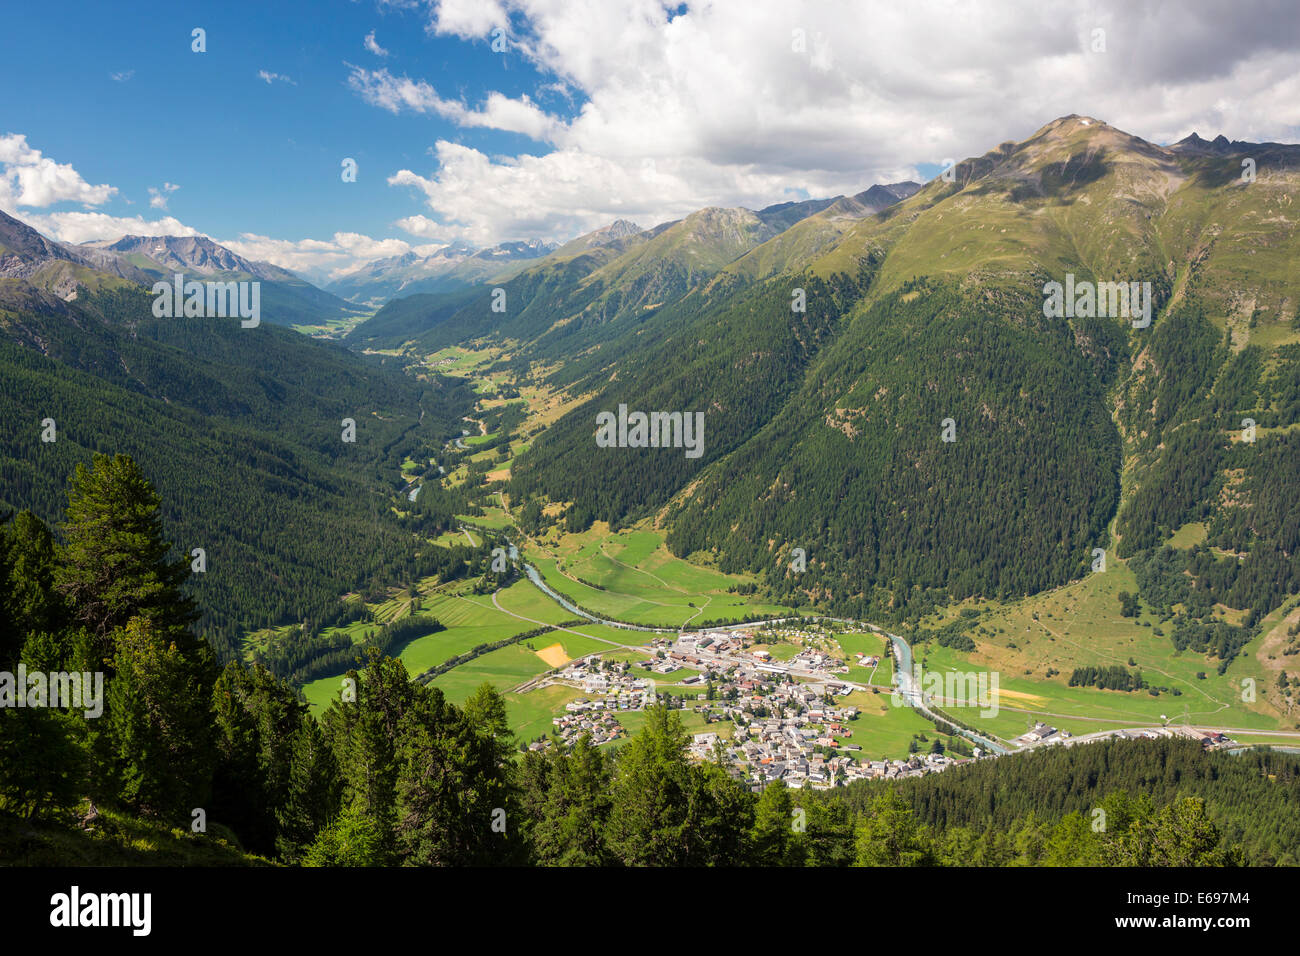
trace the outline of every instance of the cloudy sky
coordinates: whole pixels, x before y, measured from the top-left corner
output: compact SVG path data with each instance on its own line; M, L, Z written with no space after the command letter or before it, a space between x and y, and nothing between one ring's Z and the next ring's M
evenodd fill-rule
M563 240L623 217L649 227L707 205L762 206L786 200L857 192L873 183L930 178L945 159L977 155L1070 112L1090 115L1155 142L1170 143L1193 131L1243 140L1300 142L1300 7L1293 0L1068 2L1064 0L813 2L761 0L667 4L653 0L391 0L105 4L94 1L62 7L55 24L42 3L8 9L0 54L13 84L0 111L0 208L65 241L161 234L205 234L240 252L324 279L371 259L459 240L477 245L536 237ZM346 159L356 162L356 182L343 181ZM194 29L203 29L204 52L195 52Z

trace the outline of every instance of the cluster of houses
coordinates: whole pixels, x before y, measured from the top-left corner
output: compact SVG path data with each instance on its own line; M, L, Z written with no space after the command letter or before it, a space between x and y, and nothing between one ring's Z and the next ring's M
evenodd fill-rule
M1085 741L1109 738L1120 739L1156 739L1181 737L1198 741L1205 750L1232 746L1236 743L1223 732L1196 729L1189 727L1162 727L1155 728L1119 729L1106 734L1090 735L1081 739ZM1032 746L1073 743L1074 738L1069 731L1057 729L1039 721L1033 729L1017 738L1014 742L1022 746Z
M553 680L582 690L586 695L593 695L593 699L581 699L569 703L565 709L571 713L596 710L619 711L642 710L654 703L656 698L653 680L631 674L629 665L623 662L606 661L598 657L589 657L573 661L560 670Z
M676 694L673 699L690 705L707 723L730 723L731 736L710 731L694 734L687 753L696 760L722 760L730 773L758 790L778 780L788 787L826 789L858 779L898 779L938 772L985 756L975 747L973 758L955 758L942 753L912 754L907 759L869 760L852 738L858 708L836 702L854 689L834 676L848 672L846 659L833 653L828 635L798 627L774 634L769 627L760 635L742 629L678 634L675 639L657 638L646 647L651 657L637 666L596 656L572 661L547 681L571 686L587 695L565 704L565 713L552 721L563 745L573 745L585 734L597 745L628 736L617 714L642 710L660 700L652 674L664 675L677 688L698 687L698 694ZM1234 745L1224 733L1183 728L1117 730L1110 736L1131 738L1190 737L1207 749ZM1075 743L1073 734L1040 721L1014 741L1021 748ZM800 645L787 660L778 660L763 646L784 641ZM858 651L854 661L863 668L876 668L881 658ZM535 751L550 746L550 740L530 744Z
M906 760L858 760L852 755L863 750L859 745L847 742L853 731L844 724L856 715L855 708L818 710L811 708L792 717L763 720L737 726L728 753L735 768L757 789L777 780L792 788L825 789L857 779L897 779L941 771L952 765L968 763L970 758L955 760L943 754L912 755ZM711 745L700 757L711 757L714 751Z
M787 662L790 667L805 670L821 671L827 673L847 674L850 669L843 659L832 657L829 653L813 648L805 647Z
M904 760L866 760L862 746L853 740L858 708L840 701L854 689L835 677L849 670L845 658L832 653L831 638L817 631L790 627L788 633L759 635L743 629L678 634L675 638L657 638L648 645L649 660L633 665L596 656L572 661L547 680L581 690L584 696L565 704L565 713L552 720L562 744L573 745L586 733L597 745L626 735L617 717L620 712L642 710L659 700L653 674L660 674L679 689L696 687L697 694L676 694L673 698L702 715L706 724L730 724L730 734L707 731L693 735L688 754L699 761L721 758L730 773L756 790L778 780L791 788L830 788L857 779L912 777L940 771L970 759L955 760L943 754L915 754ZM777 660L761 645L773 640L796 642L800 647L788 660ZM880 659L859 652L855 663L874 668ZM550 741L531 743L531 749L545 749Z
M616 717L616 712L605 708L604 701L574 701L566 706L566 713L552 721L560 742L567 747L575 745L585 735L589 736L591 744L598 745L627 736L626 730ZM551 741L547 739L529 744L530 750L541 750L551 745Z
M793 788L829 788L856 779L909 777L940 771L960 762L941 754L914 755L905 760L866 761L849 725L859 716L858 707L836 703L853 689L833 676L848 671L844 658L832 655L822 634L800 631L774 636L800 641L801 648L788 660L778 661L764 648L752 649L756 636L744 631L683 634L674 641L655 641L650 648L662 660L697 671L699 676L679 681L683 685L695 680L712 686L712 694L699 694L694 710L705 715L706 722L729 721L734 729L729 741L712 732L695 734L688 751L695 759L714 760L720 751L729 770L757 790L777 780ZM879 664L879 659L859 653L858 664L869 667Z
M620 712L643 710L655 702L656 696L652 680L630 676L627 663L603 661L599 656L572 661L547 683L559 683L583 690L590 697L581 697L565 704L565 713L552 719L553 728L563 745L575 745L585 733L594 745L599 745L628 735L616 716ZM544 750L552 744L549 738L529 744L529 750Z

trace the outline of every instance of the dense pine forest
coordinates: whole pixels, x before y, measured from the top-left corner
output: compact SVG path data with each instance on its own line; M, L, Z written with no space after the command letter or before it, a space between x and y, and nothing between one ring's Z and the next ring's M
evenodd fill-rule
M940 604L976 595L1002 599L1039 592L1087 573L1094 548L1108 546L1110 520L1118 515L1118 550L1138 573L1141 599L1174 622L1176 647L1210 648L1225 666L1254 633L1251 626L1300 587L1300 504L1288 490L1300 483L1300 434L1295 432L1300 351L1288 345L1266 364L1258 346L1233 352L1191 291L1153 330L1149 345L1133 346L1117 324L1093 318L1055 327L1034 313L1037 302L1007 288L980 299L933 279L910 280L866 309L858 305L870 291L873 269L868 261L856 281L829 285L798 276L705 298L691 294L663 310L654 329L637 328L621 337L616 375L600 349L589 350L553 371L552 382L597 394L538 439L513 468L509 491L517 500L572 502L564 527L578 532L598 518L616 528L660 512L670 525L669 546L681 556L708 551L724 571L759 573L773 598L787 604L815 603L850 616L914 617ZM591 440L597 410L636 408L705 409L705 453L696 461L668 451L596 448ZM1206 539L1187 550L1159 549L1176 529L1195 520L1207 523ZM1132 493L1120 509L1120 466L1124 439L1138 467ZM1162 372L1120 380L1134 346ZM1242 626L1213 620L1215 604L1247 611ZM788 294L806 286L808 314L790 314ZM789 553L798 546L809 556L805 573L789 573ZM1268 440L1240 441L1243 420L1254 421ZM1118 426L1110 419L1115 393L1124 396Z
M1098 366L1078 351L1068 329L1047 327L1028 300L973 301L945 284L919 279L865 311L855 306L870 289L874 265L868 260L855 280L829 283L806 276L774 281L705 302L690 296L664 313L654 330L639 330L613 382L599 385L600 395L541 436L512 472L511 494L575 502L576 512L619 526L657 512L697 477L703 478L668 508L669 545L679 556L710 550L723 570L757 572L782 603L806 603L810 598L847 615L896 615L899 607L925 607L946 597L1023 595L1058 585L1084 572L1118 503L1120 443L1105 406L1104 391L1114 363ZM591 439L595 412L623 402L634 408L705 409L705 451L697 462L676 453L594 448ZM610 377L597 351L555 372L585 391ZM789 552L798 546L809 556L805 574L788 574ZM808 312L791 314L791 287L805 290ZM941 440L946 419L953 420L955 441ZM827 396L841 396L828 414ZM1108 347L1122 353L1122 338Z
M519 753L499 694L487 684L456 707L436 688L412 681L403 664L371 645L319 722L290 685L260 665L218 664L212 646L199 635L187 561L171 559L159 496L132 458L101 456L75 471L62 520L53 531L29 511L9 517L0 538L0 671L101 671L106 679L102 714L35 706L0 708L0 862L151 862L137 840L143 827L186 860L314 865L1202 865L1296 863L1300 760L1278 754L1204 754L1190 741L1118 742L1012 756L897 785L873 781L826 793L795 792L776 785L757 795L715 763L689 761L679 716L662 706L651 709L646 727L615 753L586 745Z
M406 527L390 506L405 492L391 465L407 456L426 462L459 427L459 418L473 403L467 387L459 380L420 377L378 366L343 349L267 324L255 329L201 320L155 320L144 291L115 291L86 296L66 306L65 314L5 313L0 324L0 416L14 424L0 438L0 506L31 509L47 523L58 519L65 497L67 475L98 452L123 450L134 457L163 491L164 515L182 554L203 548L208 570L190 583L203 612L202 624L225 660L248 629L305 621L309 631L336 622L340 613L338 595L347 590L369 593L395 581L431 574L433 557L412 532L433 527L432 511ZM345 418L355 422L355 442L343 441Z

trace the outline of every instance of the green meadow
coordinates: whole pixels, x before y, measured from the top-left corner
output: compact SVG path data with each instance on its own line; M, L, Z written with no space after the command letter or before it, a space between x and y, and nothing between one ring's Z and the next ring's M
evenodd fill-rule
M850 705L858 707L860 712L858 718L845 724L853 736L837 738L842 742L862 746L862 751L842 751L859 761L889 759L905 759L908 755L908 747L915 734L924 734L932 740L936 735L934 724L907 706L893 706L891 693L883 692L876 694L865 691L855 691L837 701L839 705Z
M755 615L778 616L794 614L788 607L754 602L729 590L747 580L691 564L668 553L660 534L646 530L611 533L599 522L590 530L580 535L564 535L545 551L536 545L525 547L525 557L537 568L549 586L579 606L610 619L657 627L696 626Z
M535 653L527 648L517 644L495 650L441 674L432 681L432 686L440 688L449 700L457 704L463 703L482 683L489 683L504 693L523 683L548 671L550 667Z
M496 642L535 629L538 625L492 607L490 596L448 592L425 596L421 611L438 619L446 630L413 639L394 651L413 677L477 646ZM315 711L322 709L339 690L341 674L322 678L304 685L303 692ZM575 652L590 653L606 645L594 639L565 635L573 639ZM501 594L523 589L539 594L531 584L520 581ZM549 668L531 651L526 652L541 666L539 673ZM537 640L543 641L551 635L544 635ZM537 645L542 647L554 640ZM556 623L550 619L542 623Z
M857 683L869 683L879 685L891 685L893 674L893 658L886 651L887 638L883 635L872 632L864 633L837 633L834 638L845 653L846 660L850 662L847 679ZM853 663L857 652L881 658L876 668L865 668Z
M706 723L704 715L689 709L674 711L674 714L680 717L683 729L689 734L712 732L728 740L734 732L734 726L728 721L716 721L712 723ZM626 711L617 713L616 718L634 736L646 723L647 717L646 711ZM627 737L604 745L604 747L613 748L626 743Z
M581 691L561 685L551 685L546 687L534 689L522 694L508 693L504 695L509 722L519 741L528 742L549 734L553 726L552 719L563 712L564 705L573 700L585 696Z

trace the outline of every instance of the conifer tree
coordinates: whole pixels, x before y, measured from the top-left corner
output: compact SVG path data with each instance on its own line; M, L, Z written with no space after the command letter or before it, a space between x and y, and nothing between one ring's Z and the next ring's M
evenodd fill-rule
M661 704L647 710L647 720L643 728L623 749L618 759L608 835L611 850L624 865L674 866L684 862L691 821L689 797L693 789L685 754L686 740L679 716Z
M29 511L22 511L0 527L0 667L12 665L16 662L27 638L36 633L52 634L60 630L65 623L62 603L52 586L55 568L55 547L52 534L42 521Z
M872 803L869 814L859 827L857 864L861 866L925 866L934 864L933 844L929 830L916 816L912 808L891 788L880 793Z
M146 618L156 629L178 638L198 619L194 604L180 589L190 574L187 561L168 559L171 548L162 533L159 496L130 456L96 455L91 469L79 464L72 481L63 529L65 542L60 551L54 586L69 602L74 621L88 628L99 640L105 659L113 652L105 638L115 629L125 627L132 618Z
M751 838L753 849L753 864L765 866L779 866L796 865L795 842L792 824L793 802L789 788L778 780L764 788L755 808L755 820Z
M316 720L308 713L293 736L285 800L276 811L277 834L276 849L281 858L289 862L299 861L320 831L339 814L341 787L337 763Z
M188 819L193 808L205 808L210 794L213 755L213 729L209 702L211 697L210 660L188 658L172 637L146 618L133 618L126 627L113 633L112 677L107 681L104 743L108 758L107 772L114 792L106 794L145 814L171 820Z

